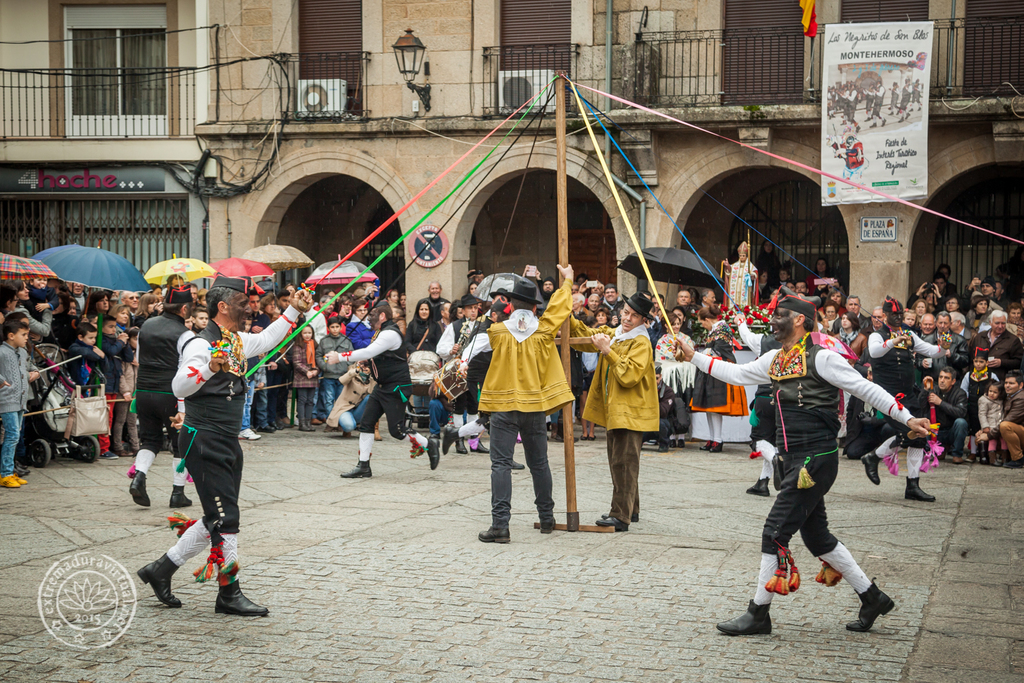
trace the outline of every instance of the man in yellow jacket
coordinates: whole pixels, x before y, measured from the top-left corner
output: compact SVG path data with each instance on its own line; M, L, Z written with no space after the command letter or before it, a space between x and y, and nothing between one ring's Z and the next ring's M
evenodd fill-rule
M537 305L543 303L535 284L525 280L517 281L513 289L496 292L508 299L513 310L506 322L493 324L488 329L488 341L494 354L481 391L479 411L490 414L492 510L491 527L477 536L483 542L508 543L512 485L511 477L512 459L518 434L522 439L527 465L531 471L542 533L551 533L554 527L552 480L547 457L546 417L573 400L554 340L555 335L571 312L573 270L571 266L557 268L564 279L561 287L552 294L545 312L539 319L536 314Z
M575 318L570 319L572 337L591 337L592 345L576 346L576 350L600 353L582 418L607 427L607 450L613 488L610 513L595 523L601 526L613 526L616 531L628 531L629 524L639 520L638 471L644 433L659 431L659 405L653 351L645 323L649 318L653 302L637 292L626 302L620 315L621 325L615 329L605 326L591 329Z

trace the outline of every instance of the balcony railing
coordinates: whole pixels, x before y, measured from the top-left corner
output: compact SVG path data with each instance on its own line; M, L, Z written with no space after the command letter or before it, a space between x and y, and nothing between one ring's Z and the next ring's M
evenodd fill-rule
M332 52L328 53L304 53L288 55L286 65L292 90L286 100L289 105L284 117L306 122L326 121L331 122L351 121L367 118L370 113L366 106L366 76L370 52Z
M192 67L167 68L51 69L0 70L0 138L87 138L172 137L192 135L196 120L196 69Z
M559 72L563 72L570 78L574 78L579 46L569 43L483 47L483 75L484 79L483 110L485 116L507 116L545 87ZM545 95L539 105L547 104L546 113L554 114L555 109L554 100ZM577 108L574 98L566 93L567 112L575 112ZM533 112L539 111L539 107L534 107Z

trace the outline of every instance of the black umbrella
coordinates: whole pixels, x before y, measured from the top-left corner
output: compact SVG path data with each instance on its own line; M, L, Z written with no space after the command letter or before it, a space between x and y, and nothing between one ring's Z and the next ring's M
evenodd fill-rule
M687 250L662 247L651 247L643 250L644 257L650 270L651 275L655 281L682 285L721 289L722 285L718 282L717 278L709 273L697 255ZM631 253L619 264L618 268L641 279L647 279L640 259L636 253Z

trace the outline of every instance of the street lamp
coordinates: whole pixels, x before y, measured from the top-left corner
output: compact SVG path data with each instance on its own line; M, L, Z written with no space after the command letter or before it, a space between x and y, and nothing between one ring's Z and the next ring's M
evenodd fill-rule
M410 90L417 94L426 111L430 111L430 93L431 87L429 83L422 86L417 85L413 83L421 68L426 48L417 36L413 36L413 29L407 29L404 35L400 37L392 47L395 54L399 71L403 76Z

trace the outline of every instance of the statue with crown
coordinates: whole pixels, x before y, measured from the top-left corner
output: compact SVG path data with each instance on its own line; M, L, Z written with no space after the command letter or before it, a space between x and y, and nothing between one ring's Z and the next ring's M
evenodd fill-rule
M752 307L757 305L759 300L758 273L757 269L750 260L748 243L744 241L738 247L738 260L730 265L725 259L722 263L722 273L731 305L741 310L748 306Z

